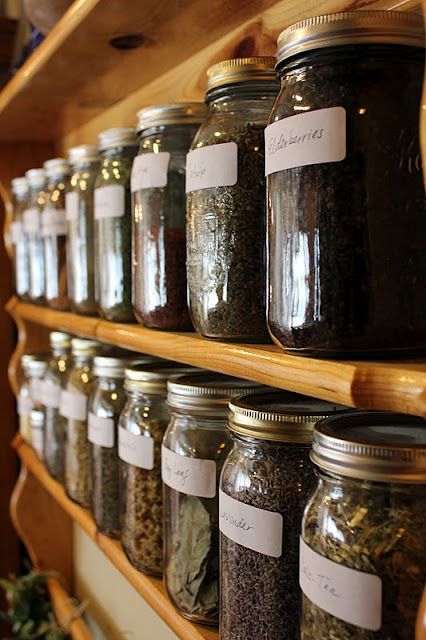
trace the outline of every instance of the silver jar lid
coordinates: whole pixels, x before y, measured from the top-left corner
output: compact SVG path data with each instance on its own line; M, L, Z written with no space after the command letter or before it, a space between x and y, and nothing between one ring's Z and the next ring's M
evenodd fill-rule
M229 403L229 428L234 432L264 440L268 440L292 443L308 443L312 442L314 426L317 422L334 414L349 409L342 406L290 392L280 390L239 397Z
M208 114L207 108L203 102L183 102L151 106L141 109L137 114L137 131L139 132L148 128L168 125L189 124L201 124L206 118Z
M49 337L49 341L51 348L55 349L56 348L70 349L71 345L71 337L68 333L57 331L51 331Z
M68 149L68 159L70 164L73 165L78 164L84 162L93 162L99 160L99 149L97 145L87 144L83 144Z
M47 361L48 355L44 355L40 354L38 355L24 354L21 359L22 366L24 370L26 376L30 378L41 378L45 373L47 369L48 363Z
M38 428L42 428L44 424L44 413L41 411L37 409L31 409L30 412L30 423L32 427Z
M166 394L167 390L167 383L170 377L200 370L195 368L178 362L168 361L161 362L157 360L153 362L145 364L141 363L133 366L125 370L125 379L124 388L129 391L135 391L149 394L160 395Z
M287 28L280 34L277 44L278 51L277 55L278 65L290 57L315 49L354 44L393 44L424 47L424 28L422 16L413 13L382 10L364 10L335 13L309 18L296 23Z
M17 177L13 179L12 178L11 184L12 192L16 194L24 194L28 191L29 187L29 185L28 181L26 177Z
M400 414L381 412L360 412L356 411L330 418L317 424L314 430L313 447L311 457L314 463L326 471L353 478L381 482L412 483L426 483L426 423L422 418Z
M278 88L279 84L274 67L276 61L274 57L260 57L238 58L225 60L210 67L207 71L207 92L222 86L233 85L248 82L263 81L276 83Z
M68 175L69 171L69 164L67 160L63 158L55 158L46 161L43 165L46 174L49 179L55 176L63 176Z
M25 175L28 181L30 188L37 189L41 189L45 187L46 183L46 174L43 168L36 168L26 171Z
M76 356L81 355L89 355L87 356L95 355L99 352L102 346L99 342L93 340L77 338L71 338L71 345L72 355Z
M126 146L137 146L136 132L134 128L111 128L100 133L98 137L99 139L99 149L102 151L110 148Z
M124 378L125 370L134 363L138 359L132 355L127 356L115 355L100 355L94 357L93 364L93 372L95 376L122 379Z

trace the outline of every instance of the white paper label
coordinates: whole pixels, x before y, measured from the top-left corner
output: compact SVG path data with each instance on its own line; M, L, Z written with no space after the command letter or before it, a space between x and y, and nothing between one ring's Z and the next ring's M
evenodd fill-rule
M31 427L31 443L38 456L41 460L43 459L44 439L44 432L43 428L39 428Z
M77 392L62 390L60 396L60 414L69 419L84 421L87 419L87 399L85 395Z
M133 162L131 177L131 188L132 192L142 189L155 188L164 188L167 184L167 175L170 158L170 153L166 152L148 153L136 156Z
M219 490L219 528L224 535L240 545L265 555L279 558L282 554L283 518L281 514L260 509L240 502Z
M125 188L121 185L109 185L95 189L94 196L94 215L95 219L100 219L114 217L122 217L125 212Z
M78 220L79 214L79 195L74 192L70 192L65 194L66 214L66 219L69 221L74 221Z
M191 151L187 154L186 161L186 192L221 186L231 186L236 184L238 179L238 148L236 142L229 142L204 147Z
M29 383L30 395L33 403L39 403L43 404L43 380L36 378L32 378Z
M44 381L42 384L42 396L43 404L48 407L55 408L59 408L60 402L61 389L60 385L51 381Z
M59 209L47 208L43 210L41 217L41 234L43 237L54 236L61 236L67 234L68 226L64 209Z
M10 240L12 244L17 244L20 240L22 235L23 227L22 223L18 221L16 221L11 223L10 228Z
M346 156L346 111L342 106L316 110L285 118L266 127L265 132L265 175L291 168L322 163L337 162L344 160Z
M213 498L216 494L216 464L213 460L209 460L186 457L173 452L162 444L162 478L163 482L173 489L185 494L190 495L207 498Z
M378 576L345 567L326 558L315 552L300 538L300 556L299 579L300 586L304 594L316 605L330 614L352 625L374 631L380 630L382 622L382 581Z
M23 226L26 233L34 234L39 232L40 226L40 210L36 207L32 207L34 208L29 208L23 211Z
M88 438L91 443L108 448L113 448L115 443L114 430L114 421L112 418L100 417L90 412L88 414Z
M17 407L17 411L19 416L25 417L29 416L30 412L33 407L33 402L30 396L21 392L20 391L18 398Z
M154 441L152 437L148 437L141 435L136 435L121 427L119 427L119 446L118 450L120 459L130 464L143 469L152 470L154 467Z

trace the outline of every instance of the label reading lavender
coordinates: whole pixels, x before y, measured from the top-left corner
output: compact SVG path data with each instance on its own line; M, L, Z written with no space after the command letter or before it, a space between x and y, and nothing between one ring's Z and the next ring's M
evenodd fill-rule
M48 407L55 408L59 408L60 403L60 399L61 389L60 385L51 381L45 381L42 385L42 390L43 404Z
M133 192L141 189L156 188L164 188L167 184L167 175L170 158L170 152L161 152L157 153L148 153L136 156L133 162L131 177L131 191Z
M219 490L219 527L221 532L236 543L262 554L278 558L282 555L283 518L281 514L257 508L238 501Z
M113 448L115 443L114 424L114 420L111 418L97 416L90 411L88 414L88 438L91 443L107 448Z
M125 210L125 188L121 185L108 185L94 190L94 218L99 219L124 216Z
M173 452L162 444L162 479L164 483L173 489L185 494L199 497L210 498L214 498L216 494L216 463L212 460L192 458L180 455Z
M23 227L25 232L31 234L38 233L40 225L40 212L37 207L34 207L23 210Z
M61 415L69 419L83 421L85 421L87 417L87 399L85 395L80 393L66 390L62 390L60 397L60 405L59 410Z
M78 220L79 214L79 197L78 193L74 192L70 192L65 194L66 212L66 219L69 221L74 221Z
M291 168L322 163L342 161L346 156L346 111L342 106L316 110L285 118L266 127L265 132L265 175Z
M67 234L68 227L65 212L66 211L62 209L47 208L42 212L41 219L41 234L43 237L54 236L61 236Z
M190 151L186 157L186 193L197 190L223 186L232 186L236 184L238 179L238 148L236 142L230 142L211 145Z
M150 470L154 469L154 438L141 435L137 435L130 432L122 427L119 427L119 440L118 449L120 459L130 464L139 468Z
M377 576L345 567L326 558L315 552L300 538L300 556L299 579L300 587L307 598L324 611L352 625L373 631L377 631L381 628L382 620L382 580Z

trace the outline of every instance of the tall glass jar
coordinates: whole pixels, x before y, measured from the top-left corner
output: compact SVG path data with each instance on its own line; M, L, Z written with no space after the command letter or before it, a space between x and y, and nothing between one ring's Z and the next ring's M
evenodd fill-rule
M82 145L68 149L68 157L71 168L71 173L68 190L65 196L66 204L66 215L68 222L68 286L70 293L70 302L72 311L84 315L96 315L97 311L95 296L94 255L94 185L99 169L99 154L97 145Z
M426 347L426 265L423 239L426 234L425 202L419 142L419 110L422 92L424 63L424 41L423 19L419 15L388 11L356 11L312 18L287 28L279 37L278 70L283 85L265 133L269 221L269 286L268 323L273 340L290 352L321 357L377 357L415 353Z
M266 284L265 237L266 230L264 162L264 130L274 101L278 93L279 85L274 69L275 58L245 58L221 62L209 69L206 100L210 108L209 116L196 135L187 158L186 189L187 193L187 270L191 318L196 329L205 337L243 341L265 340L267 336L265 313Z
M65 489L70 498L84 507L89 507L91 499L92 475L91 447L87 435L87 411L88 397L93 387L94 379L92 368L93 357L101 351L101 345L95 341L73 338L71 342L72 348L72 363L62 388L60 400L60 414L66 418L65 479Z
M165 583L170 599L182 615L194 621L216 625L218 620L219 596L219 546L218 493L219 475L231 444L226 425L229 399L259 389L259 384L216 373L198 373L178 377L168 382L168 402L171 414L171 420L164 437L162 449L162 469L164 512L164 543Z
M137 320L147 326L159 329L188 330L192 329L187 302L186 261L186 214L185 173L186 155L200 124L206 117L206 109L203 103L179 103L145 108L138 113L139 155L134 159L131 184L133 203L133 271L132 275L133 293L133 307Z
M249 638L286 640L299 638L301 597L299 585L299 547L300 525L305 505L315 486L314 467L309 458L315 422L345 408L303 396L279 391L238 398L230 402L229 428L232 434L233 447L225 461L221 475L219 497L220 557L220 636L222 640L245 640Z
M40 460L43 460L43 453L45 437L44 428L44 419L45 419L43 411L33 408L30 412L31 441L32 446Z
M124 386L127 400L119 421L120 493L121 539L123 548L131 564L139 570L152 575L161 576L163 568L163 510L161 468L161 445L170 417L166 402L167 390L167 381L170 376L190 371L189 367L177 363L165 361L152 364L142 364L126 369Z
M59 482L64 483L65 461L66 418L59 413L61 389L65 382L71 363L70 353L71 345L71 336L65 333L55 331L50 333L51 356L48 364L43 386L43 397L45 409L45 419L44 460L49 473Z
M23 378L20 384L17 407L19 418L19 432L23 439L31 443L30 411L34 408L40 410L44 409L41 403L40 383L31 383L32 378L39 379L43 377L46 369L46 360L47 354L23 354L21 358L21 367L23 374ZM29 363L34 360L38 362L33 365Z
M130 128L106 130L99 135L99 145L101 156L101 166L95 183L94 202L95 234L95 262L96 296L99 314L105 319L117 322L130 322L134 320L131 297L131 238L132 216L130 180L133 159L137 152L137 144L135 130Z
M27 206L29 188L28 181L25 177L19 177L13 179L11 183L13 206L13 216L10 228L10 237L13 250L13 258L15 289L17 296L22 300L29 301L29 269L28 246L28 235L23 226L23 213Z
M27 234L28 240L29 282L29 298L33 303L42 304L45 302L45 278L44 255L44 243L41 234L41 211L44 206L46 198L45 192L46 182L46 175L42 168L27 170L26 175L29 185L29 191L26 209L23 212L23 231Z
M65 210L65 193L69 179L69 166L67 160L60 158L45 161L44 166L48 183L46 190L46 198L41 218L42 222L41 230L44 242L46 301L51 308L63 310L69 308L69 304L67 280L67 254L66 249L68 228Z
M319 467L317 488L304 513L300 546L300 585L304 595L301 632L301 640L328 640L332 638L359 640L413 640L417 612L426 578L426 424L422 419L404 415L379 412L355 412L342 417L328 419L317 425L314 432L312 460Z

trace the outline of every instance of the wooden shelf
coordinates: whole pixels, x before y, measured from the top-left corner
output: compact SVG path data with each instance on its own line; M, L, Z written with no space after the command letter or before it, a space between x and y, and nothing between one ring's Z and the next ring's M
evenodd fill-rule
M33 449L18 434L12 443L17 452L22 464L27 470L53 498L60 507L92 538L107 557L147 602L182 640L218 640L218 634L216 630L191 623L179 615L170 602L161 580L149 577L133 568L128 561L118 541L113 540L98 532L95 524L89 511L80 507L66 496L64 489L61 484L51 477Z
M13 297L6 307L16 322L37 324L52 329L59 329L137 351L261 382L268 385L301 393L333 402L359 408L397 411L426 417L426 360L372 362L323 360L286 355L277 346L237 344L206 340L193 333L178 333L154 331L135 324L126 325L113 323L96 318L86 318L66 312L59 312L20 302Z

